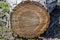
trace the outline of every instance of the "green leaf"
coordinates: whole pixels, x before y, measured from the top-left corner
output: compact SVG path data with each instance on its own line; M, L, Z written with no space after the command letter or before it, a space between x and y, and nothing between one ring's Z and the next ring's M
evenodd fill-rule
M0 40L6 40L3 38L1 39Z
M2 17L4 15L0 13L0 17Z
M34 39L27 39L30 40L36 40Z
M3 10L3 11L8 12L10 11L7 3L6 3L2 1L0 1L0 8L4 9Z

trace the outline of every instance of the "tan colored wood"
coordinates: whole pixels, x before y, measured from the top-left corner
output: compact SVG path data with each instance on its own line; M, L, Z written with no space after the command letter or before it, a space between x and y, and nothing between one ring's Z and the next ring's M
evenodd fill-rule
M11 23L12 31L21 37L32 38L36 37L42 34L43 32L44 34L44 31L48 28L49 22L49 14L48 13L42 5L36 2L24 1L26 2L22 2L19 4L14 8L13 13L12 11L10 17L11 15L10 19L11 17Z

